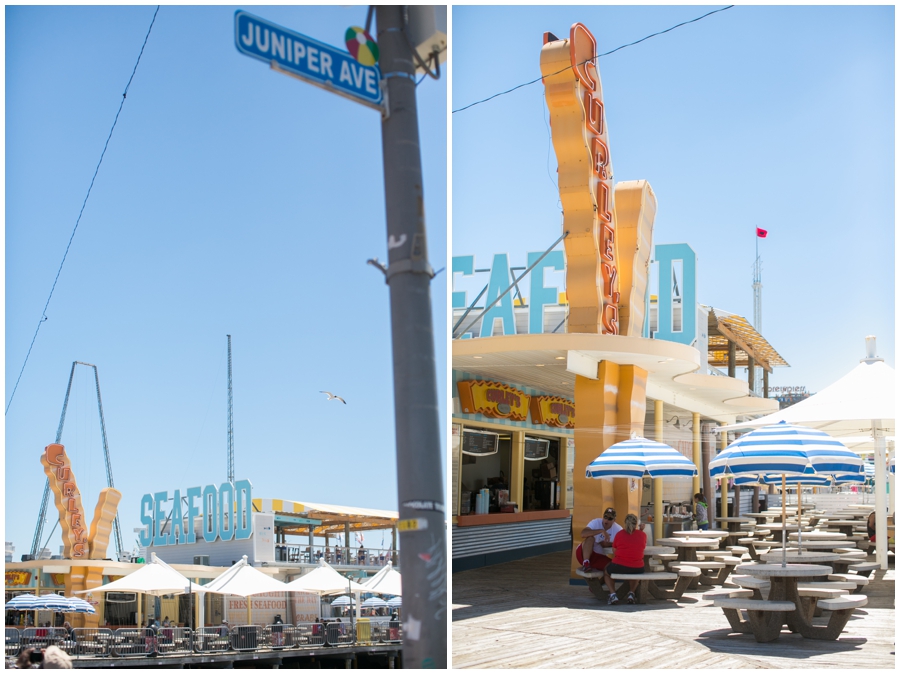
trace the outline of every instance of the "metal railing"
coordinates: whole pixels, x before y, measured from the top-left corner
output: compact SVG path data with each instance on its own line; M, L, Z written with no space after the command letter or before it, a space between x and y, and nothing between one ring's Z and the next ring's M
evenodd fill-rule
M193 634L193 648L196 653L209 653L224 652L230 650L230 629L222 627L206 627L196 629Z
M63 628L37 627L35 628L26 628L22 633L21 638L22 648L45 648L50 645L55 645L66 636L66 630Z
M355 642L355 631L353 626L349 623L333 622L325 625L326 644L331 646L344 645L348 645Z
M321 560L333 565L385 566L390 561L396 566L400 555L396 550L376 548L352 548L324 546L284 545L276 545L275 562L310 563L314 564Z
M13 657L17 656L21 649L21 638L22 636L19 630L13 627L6 627L6 640L5 638L6 647L5 655L8 657Z
M353 624L345 622L282 624L261 626L255 625L240 625L232 627L206 627L193 630L181 627L141 628L75 628L71 635L63 628L30 628L23 630L12 627L6 627L6 657L13 658L27 648L45 648L51 645L58 646L73 658L138 658L233 652L296 650L327 646L334 647L358 644L402 643L402 625L397 621L365 621Z

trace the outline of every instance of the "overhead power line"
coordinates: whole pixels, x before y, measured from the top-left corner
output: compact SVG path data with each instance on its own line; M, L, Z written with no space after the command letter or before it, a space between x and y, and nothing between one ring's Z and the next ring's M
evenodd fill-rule
M100 157L69 240L36 329L15 385L12 392L5 411L7 414L20 381L41 326L47 319L46 313L76 232L110 141L126 99L128 90L134 77L157 16L160 6L157 6L152 19L136 62L125 88L122 99Z
M733 4L725 7L714 10L696 18L675 25L665 30L654 33L638 40L621 46L602 54L599 54L578 64L581 65L589 61L609 55L620 50L640 43L653 37L664 34L682 26L699 21L713 14L724 11L735 6ZM472 103L456 110L451 111L453 114L464 111L477 105L484 103L522 88L536 83L543 80L542 76L531 81L523 83L505 91L500 92L489 97ZM558 74L572 67L568 66L552 75Z

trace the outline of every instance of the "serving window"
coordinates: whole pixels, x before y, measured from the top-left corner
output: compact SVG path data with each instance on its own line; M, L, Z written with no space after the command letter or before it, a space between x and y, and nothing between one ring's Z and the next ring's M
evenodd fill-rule
M523 483L523 511L554 510L560 508L560 440L556 438L547 438L525 435Z
M509 499L509 478L511 471L511 458L512 438L511 433L497 432L468 427L463 430L461 441L461 481L459 509L460 515L475 513L476 493L485 488L489 489L490 495L489 512L500 512L500 502Z

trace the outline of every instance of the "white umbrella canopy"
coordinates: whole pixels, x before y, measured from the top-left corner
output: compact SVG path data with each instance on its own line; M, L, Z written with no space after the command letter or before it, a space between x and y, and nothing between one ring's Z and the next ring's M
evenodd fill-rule
M341 575L324 560L320 560L319 567L295 580L285 584L283 589L290 591L312 592L318 594L336 594L348 591L363 592L370 592L375 591L364 585L358 583Z
M260 571L249 564L246 554L243 558L208 584L201 587L202 591L220 594L229 594L247 597L252 595L273 592L283 592L289 589L286 584L271 577Z
M402 591L401 574L392 568L392 564L389 561L379 572L367 580L363 585L368 592L391 595L402 595Z
M839 440L843 436L858 436L871 432L872 420L878 420L878 429L891 436L895 431L895 373L891 367L873 355L864 359L846 375L824 389L804 400L777 412L745 422L722 427L721 430L753 428L775 424L781 421L823 430ZM874 344L870 350L874 353Z
M135 592L160 596L168 594L182 594L192 592L204 592L206 588L191 581L157 557L155 553L151 553L151 562L139 569L116 581L88 590L75 591L74 594L86 594L96 592Z

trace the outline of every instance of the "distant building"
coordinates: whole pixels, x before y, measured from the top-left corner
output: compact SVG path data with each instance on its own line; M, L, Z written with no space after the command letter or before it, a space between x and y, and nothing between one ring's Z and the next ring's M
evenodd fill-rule
M15 545L11 542L7 541L5 544L5 560L7 563L12 562L15 554Z

